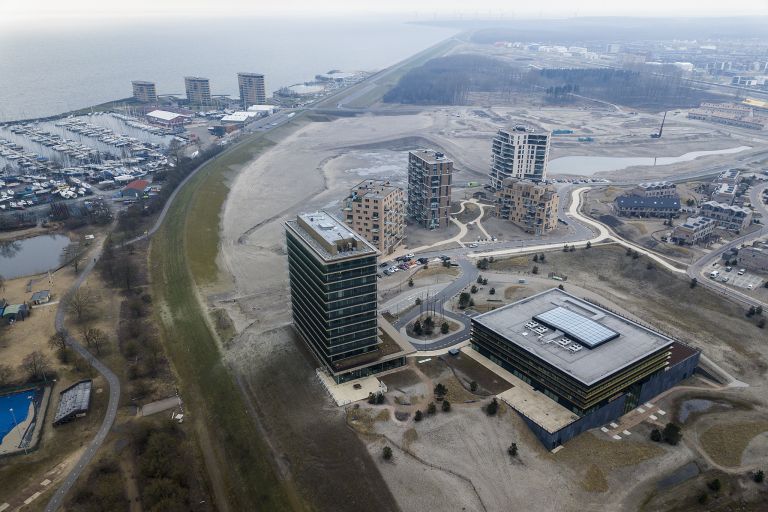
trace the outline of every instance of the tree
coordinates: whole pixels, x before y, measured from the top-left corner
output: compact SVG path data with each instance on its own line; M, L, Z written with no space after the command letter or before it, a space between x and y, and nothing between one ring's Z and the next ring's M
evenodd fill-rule
M478 289L476 285L472 285L471 289L470 290L471 293L474 294L478 292Z
M474 393L475 392L477 391L478 385L476 381L471 381L470 384L470 391Z
M35 351L25 356L22 361L21 366L22 371L26 372L31 380L37 380L45 377L50 367L47 357L41 351Z
M449 401L447 400L443 400L442 405L442 411L445 412L449 412L451 408L451 405Z
M417 410L415 413L414 417L414 421L419 422L423 419L423 414L421 410Z
M755 314L758 315L762 315L763 313L763 307L762 305L758 305L755 310Z
M538 254L534 254L533 258L533 262L538 262L539 260Z
M539 267L535 265L534 265L532 269L532 273L534 274L538 274L539 272Z
M67 337L68 335L66 329L61 329L52 334L49 339L49 346L54 350L59 350L57 351L65 350L67 346Z
M434 322L431 316L427 316L424 320L424 324L423 325L425 334L429 335L433 333L434 327Z
M756 314L756 310L755 306L750 306L746 314L747 317L751 317L755 315Z
M478 275L477 280L476 278L476 282L477 284L481 284L483 283L483 279L482 275Z
M67 310L70 314L74 315L77 322L82 323L89 318L93 312L93 309L96 303L96 298L88 288L79 288L68 293L64 299Z
M466 292L462 292L459 297L459 308L461 309L465 309L469 304L471 299L471 295L470 294Z
M691 279L690 284L690 288L692 289L696 287L698 283L697 277L696 279L695 277Z
M446 334L449 332L450 328L449 324L447 322L443 322L440 329L442 334Z
M713 480L708 482L707 483L707 487L712 491L716 493L720 491L722 487L722 484L718 477Z
M430 402L428 405L427 412L429 415L433 415L436 414L437 410L436 404L434 402Z
M446 395L447 393L447 387L443 384L442 383L438 383L435 387L434 389L434 393L437 397L441 397Z
M413 332L417 335L422 335L423 331L423 329L420 321L416 320L414 323L413 328Z
M495 416L498 411L498 402L496 398L494 397L490 403L486 406L486 413L490 416Z
M417 306L422 304L422 302L421 298L418 298L418 296L415 300L415 305L417 305Z
M413 279L411 278L409 278L408 285L409 287L413 287L414 285Z
M568 244L565 244L563 248L563 252L569 252L569 248Z
M388 461L392 459L393 454L393 450L388 446L384 446L382 453L383 458Z
M97 328L91 328L86 331L84 336L87 346L91 347L95 349L97 354L100 354L100 351L104 345L108 343L108 338L107 334L103 331Z
M590 249L592 245L591 242L592 241L587 241L585 247L585 249Z
M662 440L662 434L660 430L656 428L652 430L650 435L650 439L655 442L661 442Z
M766 322L765 318L760 318L757 323L757 327L762 329L765 328Z
M481 259L477 261L476 265L478 269L483 270L487 270L489 267L490 260L487 258L481 258Z
M488 284L488 280L487 278L483 278L482 283L483 285L487 285Z
M546 259L546 255L543 253L542 252L539 256L539 261L543 263L544 263Z
M762 469L755 471L752 476L754 482L758 483L762 483L764 480L764 476L765 476L764 472Z
M513 442L514 443L511 443L508 449L508 454L512 457L516 457L518 453L518 449L517 444Z
M495 295L495 289L493 286L489 291L489 295Z
M559 284L558 287L558 289L563 290L564 290L564 286L563 284Z
M671 445L677 445L682 438L682 434L681 430L679 426L671 422L669 422L664 428L663 432L663 437L666 442Z

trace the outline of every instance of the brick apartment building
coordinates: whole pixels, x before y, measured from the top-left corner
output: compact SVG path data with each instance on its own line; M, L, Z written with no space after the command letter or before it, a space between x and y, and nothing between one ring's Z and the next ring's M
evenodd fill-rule
M344 211L347 224L374 246L383 254L388 254L394 251L406 238L406 199L404 191L398 187L391 185L389 181L383 180L370 179L362 182L352 188L344 203Z

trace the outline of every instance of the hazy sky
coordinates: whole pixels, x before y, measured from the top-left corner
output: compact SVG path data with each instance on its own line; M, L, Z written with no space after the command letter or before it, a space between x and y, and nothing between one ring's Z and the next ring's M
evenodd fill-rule
M608 2L604 0L549 0L542 2L516 2L512 0L253 0L0 0L0 19L6 22L59 18L110 17L116 18L167 15L242 15L304 15L308 16L349 14L382 13L403 14L409 19L454 18L460 16L464 18L535 17L563 17L605 15L678 16L724 16L768 14L768 0L629 0Z

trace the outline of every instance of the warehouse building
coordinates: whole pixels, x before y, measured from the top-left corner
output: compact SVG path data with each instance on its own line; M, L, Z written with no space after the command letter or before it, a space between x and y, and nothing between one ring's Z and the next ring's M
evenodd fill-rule
M699 352L675 340L561 290L554 288L472 318L471 347L509 372L521 382L499 396L519 413L547 448L554 448L582 432L614 420L690 376L698 364Z

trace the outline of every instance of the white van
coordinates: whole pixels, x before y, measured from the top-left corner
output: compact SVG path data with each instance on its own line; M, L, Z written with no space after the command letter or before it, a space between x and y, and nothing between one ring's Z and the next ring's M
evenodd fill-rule
M711 279L715 279L719 276L720 272L716 270L711 272L710 273L710 277Z

